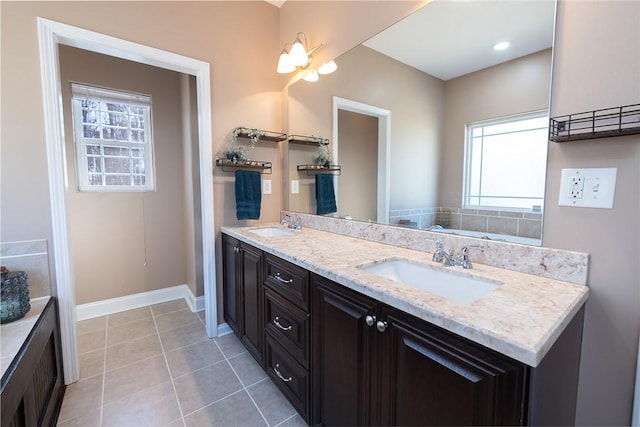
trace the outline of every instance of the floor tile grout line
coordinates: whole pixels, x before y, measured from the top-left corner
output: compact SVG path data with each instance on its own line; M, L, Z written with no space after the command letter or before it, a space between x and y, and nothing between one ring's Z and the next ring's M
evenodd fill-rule
M265 422L267 426L270 426L270 424L261 410L255 401L253 397L249 392L249 391L240 377L229 361L229 358L226 358L225 360L232 371L235 374L243 389L247 394L254 405L258 412ZM222 353L222 350L217 342L215 342L216 344L219 348Z
M215 404L220 402L228 398L244 391L245 392L244 388L242 388L229 394L216 400L205 405L193 411L186 414L185 414L184 418L188 417L195 413Z
M183 426L186 427L186 424L182 407L177 391L171 370L167 359L165 350L164 345L160 336L154 314L152 308L151 310L152 319L154 323L160 344L163 358L167 369L176 401L179 411Z
M294 419L298 414L297 410L294 414L287 418L283 420L279 423L274 426L275 427L281 426L283 424L288 421Z

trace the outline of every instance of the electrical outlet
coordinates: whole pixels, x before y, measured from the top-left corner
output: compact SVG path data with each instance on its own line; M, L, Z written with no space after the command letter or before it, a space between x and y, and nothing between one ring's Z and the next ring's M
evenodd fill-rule
M292 180L291 183L291 194L299 194L299 181L297 180Z
M562 169L559 203L559 205L564 206L602 208L612 208L614 199L617 168L583 168L581 169Z
M571 177L571 188L570 197L576 199L580 198L580 200L583 196L584 184L584 177L577 175Z
M266 179L264 180L263 181L263 194L267 195L272 193L272 181L267 179Z

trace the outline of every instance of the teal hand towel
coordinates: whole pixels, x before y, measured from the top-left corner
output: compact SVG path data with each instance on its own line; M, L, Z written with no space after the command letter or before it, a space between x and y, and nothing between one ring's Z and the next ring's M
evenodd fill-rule
M261 177L260 172L255 171L235 170L235 186L236 208L236 216L238 220L255 219L259 219L261 207Z
M316 189L317 215L323 215L328 213L337 212L334 187L334 180L332 174L316 174L315 180L316 184Z

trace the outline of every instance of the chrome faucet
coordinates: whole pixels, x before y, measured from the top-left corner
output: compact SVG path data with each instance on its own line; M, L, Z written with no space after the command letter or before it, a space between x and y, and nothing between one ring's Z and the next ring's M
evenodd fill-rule
M436 242L436 246L435 250L433 254L432 261L436 262L441 263L445 266L461 267L465 269L472 269L473 266L469 258L469 247L465 246L461 249L459 257L455 253L452 249L448 252L445 250L444 245L440 242Z
M284 219L280 220L282 225L287 224L290 229L298 230L301 229L300 218L293 218L288 214L286 214Z

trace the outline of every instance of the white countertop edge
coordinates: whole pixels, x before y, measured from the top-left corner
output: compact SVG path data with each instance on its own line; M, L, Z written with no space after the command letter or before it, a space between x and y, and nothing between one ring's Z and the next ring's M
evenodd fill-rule
M582 286L585 291L572 301L569 307L557 316L556 320L543 336L539 338L533 346L521 343L506 335L484 328L479 328L475 325L465 323L433 307L423 305L374 288L368 283L339 274L291 254L274 246L274 244L282 244L293 236L273 237L263 237L249 232L250 229L274 226L279 224L257 224L252 226L242 227L222 227L221 231L267 252L340 284L444 329L533 367L538 365L573 318L577 314L588 298L588 287ZM529 276L529 274L510 271L511 274ZM331 232L316 230L312 232L331 234Z

